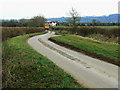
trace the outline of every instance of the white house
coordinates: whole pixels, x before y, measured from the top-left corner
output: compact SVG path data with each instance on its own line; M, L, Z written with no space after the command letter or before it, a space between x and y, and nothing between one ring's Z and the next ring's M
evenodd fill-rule
M57 24L57 22L55 21L47 21L50 26L56 26Z

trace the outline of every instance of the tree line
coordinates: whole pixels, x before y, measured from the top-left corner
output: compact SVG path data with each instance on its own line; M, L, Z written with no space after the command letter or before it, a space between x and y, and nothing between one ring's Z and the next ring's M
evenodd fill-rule
M2 22L1 21L0 23L2 23L2 28L3 27L43 27L45 23L46 19L42 16L35 16L30 19L23 19L17 20L13 19L9 20L2 20Z
M120 24L120 23L95 23L92 22L88 23L76 23L78 27L79 26L119 26ZM57 25L60 26L71 26L73 25L67 22L58 22Z
M120 23L103 23L99 21L98 21L95 19L91 20L93 21L89 23L80 23L81 18L78 12L73 8L68 12L68 16L72 17L68 19L67 18L66 22L57 22L57 25L60 26L73 26L74 30L77 26L119 26L120 24ZM0 22L0 25L2 25L2 27L44 27L44 26L46 19L42 16L35 16L30 19L23 19L17 20L13 19L9 20L2 20L2 22Z

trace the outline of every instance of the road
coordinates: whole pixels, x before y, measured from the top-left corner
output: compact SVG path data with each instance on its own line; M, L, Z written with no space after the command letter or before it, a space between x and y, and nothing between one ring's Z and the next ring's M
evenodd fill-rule
M54 36L55 32L49 32L46 34L40 35L32 37L27 40L27 43L34 49L41 54L45 56L52 61L61 68L65 71L73 76L78 82L79 83L83 86L90 88L118 88L118 66L102 61L99 60L85 55L81 53L68 49L58 45L48 40L48 38Z

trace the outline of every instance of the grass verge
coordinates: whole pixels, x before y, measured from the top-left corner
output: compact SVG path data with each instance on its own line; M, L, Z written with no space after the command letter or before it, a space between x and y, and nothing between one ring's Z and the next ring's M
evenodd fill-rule
M96 58L112 63L116 65L119 65L120 66L118 58L118 44L114 43L110 43L97 41L90 38L80 36L76 35L72 35L68 34L67 35L55 37L50 37L52 38L48 39L60 45L64 46L73 50L81 52L93 57Z
M82 88L73 77L65 72L57 66L51 61L49 60L45 57L38 53L34 50L26 43L26 39L35 35L42 34L44 33L37 33L33 34L29 34L21 36L18 36L10 39L4 42L3 43L2 47L3 51L3 69L2 76L3 74L2 81L3 88Z

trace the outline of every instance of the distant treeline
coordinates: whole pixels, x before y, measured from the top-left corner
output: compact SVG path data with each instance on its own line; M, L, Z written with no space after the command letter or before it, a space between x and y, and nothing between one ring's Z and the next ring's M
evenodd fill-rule
M77 23L78 26L116 26L120 25L120 23L105 23L97 22L94 22L90 23ZM66 22L60 22L56 24L59 26L71 26L71 24Z
M20 19L19 21L14 19L10 20L2 20L2 22L1 21L0 24L2 23L2 28L3 27L43 27L45 23L45 19L46 20L43 16L36 16L30 19Z
M8 20L2 20L2 22L0 22L0 25L2 25L2 27L44 27L44 26L46 19L42 16L36 16L30 19L26 19L14 20L16 19ZM93 22L89 23L77 23L78 26L116 26L120 25L120 23L107 23L97 22L93 20ZM70 23L66 22L57 22L57 26L72 26Z

